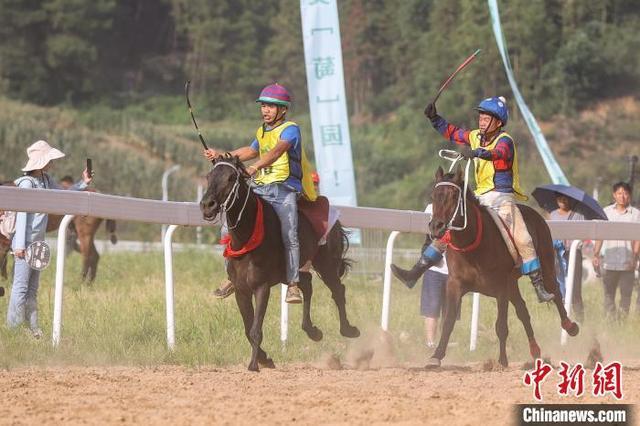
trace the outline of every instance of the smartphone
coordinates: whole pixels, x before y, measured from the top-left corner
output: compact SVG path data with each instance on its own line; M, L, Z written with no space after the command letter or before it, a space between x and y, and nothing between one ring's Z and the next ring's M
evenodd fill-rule
M91 176L93 175L92 164L92 159L88 158L86 160L86 168L89 176Z

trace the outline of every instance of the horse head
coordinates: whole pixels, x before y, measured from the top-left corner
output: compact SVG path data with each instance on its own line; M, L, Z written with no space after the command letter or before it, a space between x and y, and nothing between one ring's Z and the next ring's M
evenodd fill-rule
M238 197L238 192L241 186L246 186L245 179L250 177L246 171L242 163L237 156L233 156L226 152L225 155L217 157L213 162L213 166L211 170L207 175L207 189L200 203L200 208L203 214L204 219L210 221L214 219L221 211L225 211L230 208Z
M438 167L435 177L436 179L434 188L432 193L433 211L431 221L429 225L432 237L441 238L456 218L459 217L461 203L463 194L464 178L462 168L458 167L455 173L445 173L441 167Z

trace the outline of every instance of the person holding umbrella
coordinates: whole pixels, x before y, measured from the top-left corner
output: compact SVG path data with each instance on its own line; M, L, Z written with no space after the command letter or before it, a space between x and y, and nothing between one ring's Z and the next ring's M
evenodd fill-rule
M596 200L577 187L559 184L551 184L538 187L531 193L541 207L550 213L550 220L607 220L607 216ZM584 315L582 296L582 252L580 246L576 254L573 287L572 306L576 313L577 318L582 322ZM563 299L565 294L565 280L568 269L569 251L572 241L554 240L554 246L559 252L558 261L561 271L558 277Z
M581 323L584 319L584 310L582 296L582 244L580 244L577 250L575 260L575 272L573 280L572 306L577 318ZM556 199L558 208L550 212L549 220L585 220L584 215L574 210L574 206L577 202L562 194L557 192ZM561 271L558 277L562 294L564 300L566 293L566 288L565 283L567 278L571 240L554 240L554 246L559 247L560 249L558 261Z
M593 265L596 271L600 268L604 287L604 305L606 314L612 319L616 313L615 299L618 286L620 289L620 309L625 317L629 312L634 282L634 273L640 252L640 241L596 241L594 250ZM631 186L625 182L619 182L613 185L613 193L614 203L604 208L609 221L630 222L636 223L640 222L640 211L630 205L631 195ZM640 313L640 301L636 308ZM603 250L603 254L601 258L601 250Z

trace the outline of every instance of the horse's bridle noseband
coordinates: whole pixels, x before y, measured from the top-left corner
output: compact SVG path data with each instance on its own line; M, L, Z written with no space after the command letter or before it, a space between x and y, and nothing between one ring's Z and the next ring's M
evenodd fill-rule
M235 165L224 161L221 161L214 164L212 170L221 165L224 165L232 168L236 174L236 179L233 186L224 202L220 206L221 213L227 214L227 211L232 208L235 203L239 198L240 181L242 174ZM247 193L243 204L235 224L231 225L227 219L227 229L235 229L239 224L248 201L251 189L247 187Z

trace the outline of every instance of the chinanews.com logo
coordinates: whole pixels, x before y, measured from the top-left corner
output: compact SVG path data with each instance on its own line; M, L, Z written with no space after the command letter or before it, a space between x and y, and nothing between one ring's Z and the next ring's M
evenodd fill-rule
M611 397L617 400L623 400L622 364L616 361L606 364L595 362L591 373L580 363L573 365L561 361L555 375L553 366L540 359L536 359L533 369L525 373L523 377L523 384L531 389L535 404L521 404L517 406L517 413L518 423L522 425L583 424L622 425L633 424L631 418L632 410L630 405L616 404L575 404L575 398L581 397L589 392L594 397ZM540 404L544 398L545 383L548 392L553 378L557 379L555 383L555 391L560 397L567 398L567 404Z

